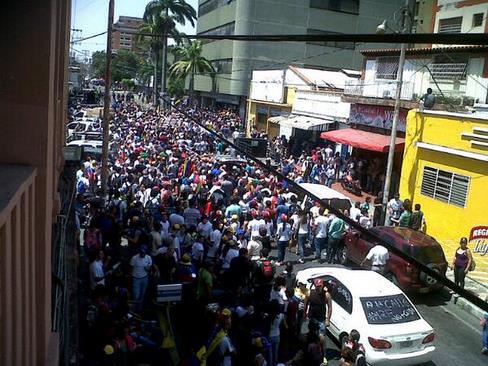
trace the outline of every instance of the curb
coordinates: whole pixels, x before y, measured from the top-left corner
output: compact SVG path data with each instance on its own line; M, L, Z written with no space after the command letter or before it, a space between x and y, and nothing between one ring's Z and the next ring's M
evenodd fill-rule
M474 305L466 299L448 289L444 287L439 293L440 295L452 304L456 306L466 312L470 314L474 317L479 320L484 316L486 312L480 308Z

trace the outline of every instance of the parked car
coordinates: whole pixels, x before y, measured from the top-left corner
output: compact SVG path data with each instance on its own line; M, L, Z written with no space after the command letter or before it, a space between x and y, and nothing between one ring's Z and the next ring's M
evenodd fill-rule
M448 266L442 247L434 238L421 232L409 228L399 227L375 227L370 230L376 234L407 254L413 257L433 270L444 276ZM420 292L422 293L441 289L443 285L416 266L411 264L393 253L390 252L390 258L385 267L386 276L394 283L407 292ZM344 265L348 260L359 265L363 260L369 251L375 244L369 241L357 231L350 229L347 233L345 239L345 246L341 260Z
M86 118L83 120L79 120L72 122L68 123L66 126L67 135L70 136L75 133L94 132L100 132L101 130L101 123L96 119Z
M331 292L332 304L332 313L328 330L341 344L345 343L352 329L358 330L360 334L360 342L364 346L367 363L376 366L395 366L412 365L430 361L435 350L435 334L433 329L422 317L412 303L401 289L381 275L370 270L356 270L335 266L331 267L319 267L309 268L298 272L296 278L299 282L306 283L309 288L313 288L313 279L322 278Z

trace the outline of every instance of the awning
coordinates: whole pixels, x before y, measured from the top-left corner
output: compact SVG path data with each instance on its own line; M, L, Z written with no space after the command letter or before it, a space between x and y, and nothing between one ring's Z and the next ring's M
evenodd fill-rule
M321 138L332 141L348 145L365 150L381 152L385 153L388 152L391 139L389 135L383 135L371 132L348 128L346 129L330 131L321 133ZM396 138L396 145L395 150L399 151L403 149L405 140L402 138Z
M283 120L287 118L288 118L288 116L284 116L283 115L279 116L276 116L268 118L268 122L278 124Z
M280 121L280 126L291 127L293 128L305 130L322 131L326 130L328 124L334 123L334 120L323 119L310 117L301 115L294 115Z

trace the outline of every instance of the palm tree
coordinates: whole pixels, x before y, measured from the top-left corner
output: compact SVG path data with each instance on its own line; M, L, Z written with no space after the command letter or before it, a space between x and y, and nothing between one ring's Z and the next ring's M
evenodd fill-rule
M178 45L184 35L176 30L176 24L185 25L187 20L193 27L195 24L196 16L196 12L194 8L184 0L151 0L146 6L143 19L148 23L154 22L156 18L162 27L160 30L162 53L162 62L161 69L162 73L161 88L161 92L165 93L166 83L167 44L167 37L163 35L171 35Z
M159 52L162 47L161 41L159 35L163 32L163 28L162 23L158 17L154 17L148 22L143 23L140 27L139 30L141 33L154 35L149 37L149 41L145 36L138 34L136 36L136 43L142 44L148 42L150 47L151 57L154 69L153 90L153 101L154 105L156 104L157 90L157 73L159 61Z
M190 78L189 88L191 96L193 95L194 85L194 77L196 73L216 73L210 62L206 58L201 55L202 51L202 45L200 41L194 41L185 44L184 47L178 48L176 52L179 58L169 69L172 76L186 78L189 74Z

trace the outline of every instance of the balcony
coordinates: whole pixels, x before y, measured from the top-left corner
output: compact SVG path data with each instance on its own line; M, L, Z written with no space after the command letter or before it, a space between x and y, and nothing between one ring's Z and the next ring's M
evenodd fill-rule
M372 98L391 99L395 99L396 85L396 80L380 80L382 81L374 80L353 80L351 81L346 81L344 92L344 96L351 96ZM413 82L405 81L402 84L402 89L400 99L410 101L414 99L413 94L414 86Z

